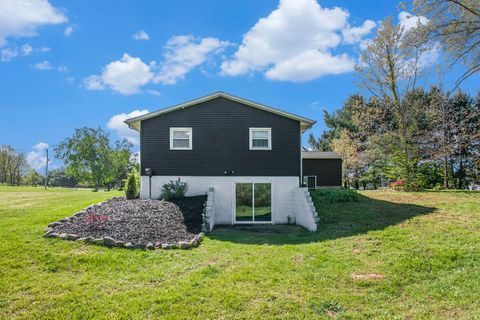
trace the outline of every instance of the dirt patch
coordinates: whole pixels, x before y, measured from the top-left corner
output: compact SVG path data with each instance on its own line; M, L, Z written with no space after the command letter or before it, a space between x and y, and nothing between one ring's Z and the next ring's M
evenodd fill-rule
M69 218L61 220L51 226L54 233L60 234L75 235L80 238L91 237L95 239L101 239L105 237L111 237L116 241L129 242L133 244L144 245L151 243L177 243L181 241L190 241L201 232L202 218L202 213L205 201L207 200L207 196L195 196L182 198L170 201L142 199L128 200L122 197L115 197L100 204L91 206Z
M353 280L380 280L384 278L385 277L381 274L375 273L367 273L365 274L352 274L350 275Z

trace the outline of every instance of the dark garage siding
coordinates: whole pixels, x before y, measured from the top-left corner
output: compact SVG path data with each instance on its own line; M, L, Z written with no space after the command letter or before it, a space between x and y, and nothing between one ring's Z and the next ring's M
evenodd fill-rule
M302 159L303 171L303 176L317 176L317 186L342 186L342 159Z
M248 106L221 97L200 104L173 111L141 122L141 170L144 175L144 168L152 168L154 175L185 176L223 176L226 170L233 170L235 176L300 176L300 122ZM272 127L272 150L258 151L249 150L249 127ZM193 150L170 150L169 139L169 127L192 127L193 134L192 139Z

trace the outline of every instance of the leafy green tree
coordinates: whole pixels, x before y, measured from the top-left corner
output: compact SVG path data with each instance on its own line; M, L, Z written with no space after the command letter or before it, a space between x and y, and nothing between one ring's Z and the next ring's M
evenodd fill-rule
M95 191L98 191L100 187L108 184L118 179L121 171L125 176L126 170L125 166L128 164L132 154L131 150L132 144L125 140L117 143L112 146L109 138L109 134L104 132L100 127L96 129L84 127L76 130L72 137L67 138L54 148L56 158L63 160L66 166L66 172L68 176L73 177L81 181L86 181L95 187Z
M59 169L54 169L50 171L49 172L49 184L54 187L65 187L72 188L77 186L78 185L78 181L76 178L68 176L66 172L65 168L57 168Z
M31 168L23 178L24 183L33 187L38 185L41 184L44 179L45 178L36 171L37 170L32 169Z

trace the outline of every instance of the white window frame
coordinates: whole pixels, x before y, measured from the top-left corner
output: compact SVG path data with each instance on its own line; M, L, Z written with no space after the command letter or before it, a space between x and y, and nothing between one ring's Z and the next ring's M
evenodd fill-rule
M271 128L249 128L249 149L252 150L272 150L272 149ZM254 147L253 144L253 132L255 131L267 131L268 133L268 146L266 147Z
M182 127L171 127L170 130L170 150L192 150L193 132L192 128ZM189 147L174 147L173 143L174 137L174 132L176 131L180 131L189 132Z

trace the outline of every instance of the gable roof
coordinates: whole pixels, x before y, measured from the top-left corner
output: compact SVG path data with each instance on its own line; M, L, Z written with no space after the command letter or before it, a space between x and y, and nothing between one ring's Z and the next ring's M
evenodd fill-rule
M338 153L331 151L302 151L302 159L342 159L342 158Z
M215 93L202 97L179 104L163 109L158 110L144 115L128 119L124 121L131 129L138 131L140 130L140 122L144 120L177 110L195 105L217 98L221 97L252 107L269 112L288 118L295 120L300 122L302 133L316 123L316 121L287 112L242 98L223 92L215 92Z

